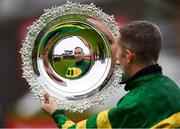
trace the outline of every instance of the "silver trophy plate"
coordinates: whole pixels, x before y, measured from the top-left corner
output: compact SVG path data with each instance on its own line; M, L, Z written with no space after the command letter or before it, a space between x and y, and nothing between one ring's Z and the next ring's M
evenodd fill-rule
M81 112L90 107L101 103L105 98L107 96L115 91L119 87L120 73L120 68L116 65L114 56L112 51L112 47L114 43L114 39L119 29L112 16L108 15L98 8L93 4L87 5L88 4L83 4L67 2L67 3L61 6L45 10L44 14L41 15L39 19L34 22L33 25L28 28L28 32L22 46L21 50L23 65L22 64L23 76L28 82L31 87L30 88L36 97L42 99L42 96L45 91L55 98L58 103L60 108L76 112Z

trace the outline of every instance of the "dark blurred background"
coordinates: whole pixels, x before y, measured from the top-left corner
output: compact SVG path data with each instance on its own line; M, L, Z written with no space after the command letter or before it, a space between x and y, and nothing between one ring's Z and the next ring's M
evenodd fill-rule
M0 127L10 127L14 128L23 127L56 127L53 121L46 115L41 111L39 100L35 99L29 89L29 86L25 80L21 78L22 73L21 66L21 56L19 52L22 42L26 35L27 30L26 28L36 19L42 14L44 9L49 8L53 6L58 6L66 3L66 0L0 0L0 69L1 73L0 78ZM160 57L159 62L164 69L164 73L174 79L179 86L180 84L180 72L179 68L180 64L180 18L180 0L76 0L77 2L89 4L92 3L101 8L110 15L114 15L117 23L121 26L130 21L135 20L148 20L157 24L160 28L162 32L164 41L163 48ZM121 96L122 97L125 93L122 88L117 91L115 95L109 96L104 103L104 105L100 105L96 107L90 109L86 111L82 114L76 113L67 113L69 117L75 121L83 119L94 113L106 108L114 106ZM75 2L75 0L69 0L70 1Z

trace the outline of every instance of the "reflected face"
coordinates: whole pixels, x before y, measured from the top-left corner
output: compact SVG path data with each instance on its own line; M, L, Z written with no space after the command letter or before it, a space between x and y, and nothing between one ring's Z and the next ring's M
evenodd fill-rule
M79 62L83 60L84 58L84 53L82 49L83 48L77 48L74 50L74 54L76 62Z

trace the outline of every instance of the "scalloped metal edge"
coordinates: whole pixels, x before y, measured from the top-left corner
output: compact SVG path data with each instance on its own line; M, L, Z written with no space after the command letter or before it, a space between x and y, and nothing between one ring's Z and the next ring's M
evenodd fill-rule
M42 14L38 20L34 21L32 25L27 28L28 30L27 34L24 41L23 41L21 50L20 51L22 58L22 71L23 69L22 77L25 78L30 86L31 91L34 93L35 98L39 98L42 99L42 96L45 90L43 88L38 82L32 66L31 54L35 40L41 30L51 21L63 15L70 14L78 13L79 14L84 14L93 17L97 17L103 21L111 30L114 36L118 33L119 29L119 28L115 21L114 20L114 16L110 16L102 11L103 10L97 7L92 3L90 5L86 4L81 4L76 2L72 3L73 2L68 2L65 4L57 7L53 7L49 9L45 9L43 14ZM74 101L64 101L58 98L55 98L58 104L59 104L59 108L67 110L74 112L82 112L87 109L91 107L99 104L108 96L116 91L116 89L120 87L120 86L119 82L121 77L119 65L118 67L117 65L112 76L103 90L98 93L95 95L85 99L81 101L80 100Z

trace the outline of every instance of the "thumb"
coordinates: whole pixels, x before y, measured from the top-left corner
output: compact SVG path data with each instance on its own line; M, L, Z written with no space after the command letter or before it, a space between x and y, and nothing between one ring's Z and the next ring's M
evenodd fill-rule
M46 91L44 94L44 101L45 103L49 103L51 97Z

